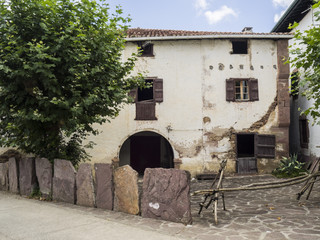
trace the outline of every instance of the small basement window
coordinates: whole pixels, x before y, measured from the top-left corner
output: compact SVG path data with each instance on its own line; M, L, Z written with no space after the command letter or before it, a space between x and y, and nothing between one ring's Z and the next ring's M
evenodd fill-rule
M247 54L248 52L248 41L246 40L233 40L231 41L232 43L232 54Z

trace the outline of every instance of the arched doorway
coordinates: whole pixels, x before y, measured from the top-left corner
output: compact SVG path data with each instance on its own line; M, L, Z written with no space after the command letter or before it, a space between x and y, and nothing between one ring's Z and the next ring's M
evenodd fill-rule
M173 151L171 146L169 142L162 136L156 133L148 131L144 131L135 134L131 136L125 141L121 147L119 157L119 165L122 166L128 164L140 174L138 175L143 175L145 168L155 168L159 167L166 168L174 168L173 159Z

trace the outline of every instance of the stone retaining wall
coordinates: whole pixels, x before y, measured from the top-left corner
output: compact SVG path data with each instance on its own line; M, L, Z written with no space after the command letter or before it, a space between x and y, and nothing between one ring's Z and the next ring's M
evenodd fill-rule
M95 207L138 215L141 213L142 217L154 218L159 219L187 224L192 224L190 205L190 175L182 170L172 169L152 168L146 169L143 184L142 192L139 193L138 182L138 173L128 165L118 168L113 171L111 164L101 163L94 165L95 174L93 174L93 169L91 164L87 163L81 163L77 172L69 161L58 159L54 159L54 166L45 158L25 158L17 159L13 157L8 162L0 163L0 189L25 196L30 196L38 188L42 198L90 207ZM140 196L142 196L142 200L140 204Z

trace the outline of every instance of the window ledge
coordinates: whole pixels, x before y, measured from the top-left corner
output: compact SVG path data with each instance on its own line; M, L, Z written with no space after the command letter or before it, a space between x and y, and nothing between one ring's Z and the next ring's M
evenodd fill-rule
M138 121L154 121L159 120L157 118L151 119L138 119L136 118L133 120Z

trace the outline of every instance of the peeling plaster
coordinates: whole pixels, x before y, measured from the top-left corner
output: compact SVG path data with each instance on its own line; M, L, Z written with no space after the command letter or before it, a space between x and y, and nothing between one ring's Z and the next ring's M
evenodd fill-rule
M268 121L271 114L275 111L277 104L277 97L275 97L274 102L269 106L268 110L264 116L259 120L252 124L247 130L248 131L256 131L258 130L265 125Z
M179 158L191 158L198 155L201 150L203 147L202 139L196 142L191 146L184 146L180 144L175 143L174 145L173 143L173 148L178 152L179 156Z

